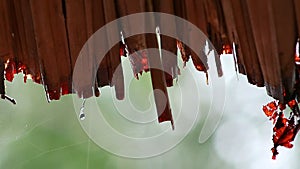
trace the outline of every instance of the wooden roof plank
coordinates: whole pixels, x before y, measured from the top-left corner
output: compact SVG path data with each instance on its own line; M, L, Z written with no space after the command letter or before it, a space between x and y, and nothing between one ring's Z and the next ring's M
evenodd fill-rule
M162 59L163 70L165 71L165 80L168 87L173 86L173 79L177 78L179 73L179 71L177 59L177 39L163 35L167 32L172 34L176 34L177 32L175 19L171 21L170 19L168 23L164 23L158 19L160 19L161 18L156 18L156 23L158 24L160 33L160 39ZM154 12L158 12L167 13L173 15L175 14L174 7L175 3L171 0L165 0L163 1L153 1L153 6Z
M286 95L286 98L289 100L293 94L294 90L295 78L295 48L297 40L297 26L296 21L294 4L292 0L283 1L277 0L273 0L271 10L272 8L272 15L273 25L271 25L272 39L271 43L275 45L274 50L275 54L278 58L278 65L276 66L280 68L281 80L283 91L282 95Z
M12 58L14 55L12 40L12 31L10 25L9 9L10 10L8 3L11 3L10 0L1 0L0 3L0 18L2 26L0 28L0 57L5 58L4 60L9 59L7 58Z
M294 55L290 55L290 52L294 52L294 50L288 51L286 50L290 49L294 49L295 42L294 38L296 38L295 34L293 23L292 11L289 11L290 9L291 2L283 2L267 0L269 1L262 1L255 0L251 1L247 1L251 23L252 25L255 42L258 53L258 56L262 71L266 84L268 94L284 103L284 92L290 92L291 90L289 86L283 86L289 84L283 84L283 81L287 81L282 79L288 78L289 83L293 77L290 73L288 77L287 77L283 70L286 69L287 72L292 73L294 70ZM291 93L285 93L289 95ZM288 69L287 65L290 66ZM279 12L281 16L278 15ZM283 62L283 65L280 63ZM288 11L290 12L283 12ZM286 26L279 26L284 25Z
M120 31L121 31L119 27L114 27L110 29L106 29L107 33L107 41L110 46L112 46L108 54L108 57L110 57L110 64L112 77L111 78L111 85L114 86L116 94L116 98L120 100L124 98L124 82L123 71L121 61L120 51L121 45L121 41L116 44L112 44L113 39L120 39L121 35L120 36ZM113 21L118 18L117 13L115 7L116 5L114 1L104 0L103 3L103 10L105 14L104 16L105 18L105 22L108 23Z
M239 50L240 48L239 54L242 54L243 62L244 67L248 78L248 80L250 83L261 87L264 86L264 80L262 75L261 68L259 63L253 36L252 29L250 22L250 17L249 19L247 7L244 1L234 0L232 0L232 9L234 12L234 17L236 26L236 30L237 36L239 40L239 43L237 43Z
M31 7L35 33L38 53L41 58L42 65L44 72L45 83L48 91L50 100L56 99L55 100L59 99L60 95L61 86L65 80L67 84L71 74L71 67L69 59L68 46L66 32L64 16L62 9L62 4L60 0L47 1L45 0L31 0L30 3Z

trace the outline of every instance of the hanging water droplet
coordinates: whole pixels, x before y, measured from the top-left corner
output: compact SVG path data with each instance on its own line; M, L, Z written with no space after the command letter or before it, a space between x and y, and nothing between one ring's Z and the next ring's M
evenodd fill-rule
M156 30L156 34L160 34L160 29L157 25Z
M86 116L85 115L84 111L85 103L86 99L85 101L85 98L80 109L80 113L79 116L80 120L84 120Z
M84 113L80 113L80 114L79 116L80 120L84 120L85 118L85 114Z

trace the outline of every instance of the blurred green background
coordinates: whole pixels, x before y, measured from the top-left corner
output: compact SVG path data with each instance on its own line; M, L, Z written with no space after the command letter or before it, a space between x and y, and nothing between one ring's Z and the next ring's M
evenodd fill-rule
M192 130L183 141L170 151L155 157L143 159L133 159L116 156L104 150L90 140L81 127L73 105L72 96L63 96L60 101L54 101L47 103L43 87L34 83L30 80L24 85L22 75L17 75L12 83L6 81L6 89L8 94L17 100L17 105L13 105L6 101L0 99L0 169L35 169L39 168L48 169L136 169L144 168L169 169L180 169L184 168L197 169L235 169L281 168L298 169L300 165L297 161L300 147L298 139L294 142L295 146L291 149L279 148L279 154L276 161L271 160L272 134L272 124L264 115L261 109L263 105L273 100L267 96L264 88L258 88L247 83L246 76L239 75L239 81L235 75L233 62L229 55L223 55L222 59L226 82L226 89L227 99L223 117L217 130L209 140L202 144L198 144L198 138L205 119L206 113L210 106L210 98L205 96L210 89L205 83L205 77L202 72L198 75L203 94L200 105L202 113ZM149 86L149 75L145 74L144 78L132 81L130 87L136 91L132 96L135 106L142 109L148 104L141 92L145 89L137 86ZM111 88L102 88L103 93L111 94ZM110 103L109 97L99 98L100 101ZM185 80L183 69L183 75L177 80ZM130 67L124 70L131 73ZM193 67L190 62L187 66Z

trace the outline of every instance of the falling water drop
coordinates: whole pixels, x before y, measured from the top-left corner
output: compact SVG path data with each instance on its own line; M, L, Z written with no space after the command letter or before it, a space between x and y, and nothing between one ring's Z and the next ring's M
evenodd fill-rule
M84 120L85 119L85 115L84 112L81 112L79 116L80 120Z
M85 115L84 111L85 105L85 101L86 101L84 98L82 105L80 109L80 113L79 116L80 120L84 120L86 116Z
M239 80L238 74L239 72L237 71L239 71L238 67L237 58L238 57L237 54L236 43L235 45L234 41L232 45L233 49L232 51L234 52L232 52L234 60L235 69L237 80Z

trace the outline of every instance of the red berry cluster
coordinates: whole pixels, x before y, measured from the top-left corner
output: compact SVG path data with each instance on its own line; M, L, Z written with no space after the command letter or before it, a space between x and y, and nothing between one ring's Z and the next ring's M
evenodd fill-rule
M263 106L263 110L267 117L269 117L271 121L272 120L274 125L273 130L273 139L274 147L271 149L273 154L272 159L276 159L276 155L278 155L278 149L277 151L278 146L283 146L287 148L291 148L294 146L291 143L295 138L299 130L300 126L299 109L298 104L296 100L292 100L287 103L287 104L291 110L290 115L287 119L282 111L286 109L286 104L282 104L274 101L267 104L267 105Z

